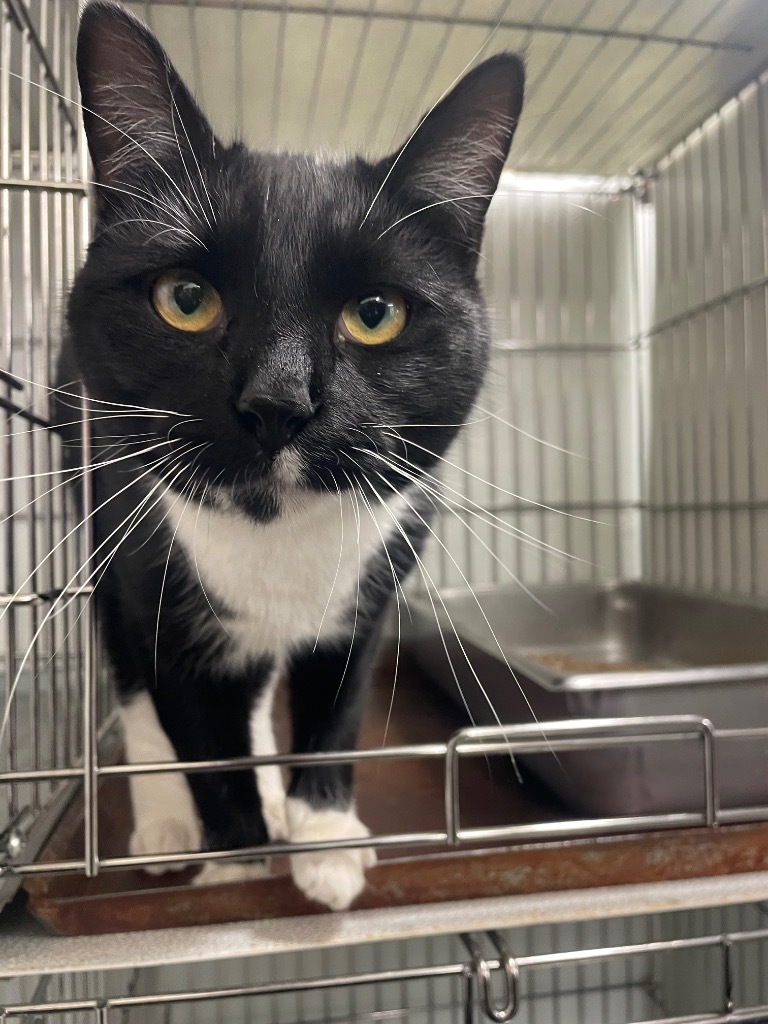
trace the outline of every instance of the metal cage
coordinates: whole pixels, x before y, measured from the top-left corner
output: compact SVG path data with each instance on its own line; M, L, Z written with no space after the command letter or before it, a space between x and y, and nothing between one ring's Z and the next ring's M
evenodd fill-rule
M182 1021L235 1024L256 1019L291 1024L295 1022L399 1020L464 1024L477 1020L535 1022L573 1021L579 1024L639 1021L679 1024L697 1019L720 1023L764 1020L768 1004L768 935L763 907L755 905L666 916L628 918L406 939L395 942L319 948L248 959L231 956L219 961L176 962L166 953L162 963L102 970L27 973L7 986L5 1013L10 1021L59 1020L72 1024L115 1021L175 1024ZM205 944L197 940L195 954L205 956Z
M541 39L544 54L533 78L545 94L532 118L554 110L548 134L523 140L517 173L506 173L490 210L482 270L495 330L491 374L475 415L445 466L442 514L414 588L434 597L449 587L636 579L768 599L768 356L765 342L768 275L768 78L756 76L760 58L744 40L763 26L764 15L745 1L722 0L701 18L632 26L639 6L568 17L546 0L517 21L507 4L388 4L170 0L130 5L152 22L199 93L204 93L202 41L234 46L234 60L215 81L211 98L249 138L279 144L389 145L404 65L421 57L418 96L437 94L456 72L460 55L496 30L499 44L519 48ZM11 899L23 877L51 872L92 874L129 865L227 858L227 853L135 858L102 856L98 848L99 781L139 770L163 772L170 766L107 764L100 751L114 726L108 676L99 661L90 598L87 465L71 474L84 490L85 528L71 508L71 481L59 466L60 440L49 424L49 390L64 301L88 236L86 168L72 60L78 6L75 0L0 0L0 417L0 670L4 684L0 752L0 904ZM600 1022L768 1019L768 927L762 903L738 908L563 924L569 912L511 930L493 918L468 930L453 918L380 933L355 947L315 937L254 950L233 930L224 956L210 935L147 940L145 957L116 941L52 944L11 917L0 926L2 1020L119 1021L359 1020L470 1021L478 1011L495 1020ZM445 778L442 828L372 837L374 846L417 847L768 820L768 806L721 807L717 744L767 741L768 728L719 730L701 717L679 717L551 724L546 743L529 725L463 730L444 742L341 753L330 760L436 759ZM701 767L702 806L669 814L468 827L461 822L460 776L467 759L505 751L582 750L627 745L688 744ZM83 858L40 864L36 857L75 790L84 796ZM375 69L386 85L363 138L364 51L383 32L389 64ZM598 58L609 68L599 90L571 117L568 98ZM273 87L267 112L257 121L244 96L250 74ZM271 65L260 69L245 44L262 16ZM333 73L334 55L353 43L357 54L342 81ZM611 87L633 63L637 72L626 97L611 97ZM618 137L602 138L612 114L626 118ZM298 60L312 70L293 88L290 64ZM721 74L714 86L706 74L706 60L718 58ZM644 154L649 168L623 172ZM694 993L680 979L702 979ZM643 109L655 120L641 129Z
M88 233L77 106L65 98L73 93L72 50L77 12L70 3L48 2L30 6L15 1L3 5L0 48L0 311L3 360L2 551L2 671L4 683L3 778L0 817L4 856L12 854L22 834L32 856L63 805L68 769L83 763L89 738L84 721L92 675L89 658L91 623L86 594L80 588L86 550L59 464L59 440L49 426L49 388L60 329L62 307ZM16 773L30 773L24 781Z

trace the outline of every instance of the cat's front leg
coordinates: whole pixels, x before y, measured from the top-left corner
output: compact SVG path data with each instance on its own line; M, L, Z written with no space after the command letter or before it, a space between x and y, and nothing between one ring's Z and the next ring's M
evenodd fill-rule
M287 839L289 835L286 813L286 797L281 768L277 765L262 765L255 769L256 778L262 813L270 839L274 842ZM277 754L277 749L272 718L274 697L280 677L280 667L276 666L272 671L263 689L255 701L250 713L249 725L251 742L251 754L260 757L269 757Z
M202 827L187 779L182 773L159 773L148 775L131 775L129 781L134 826L129 843L129 852L136 857L199 851L202 843ZM159 722L153 701L146 690L141 690L122 703L120 712L123 729L126 759L129 764L177 761L176 752ZM183 863L161 864L145 866L147 872L153 874L181 870L187 866Z
M292 662L289 680L293 729L293 748L295 753L318 753L350 749L355 746L367 685L373 640L354 642L351 653L345 646L319 648L314 652ZM293 768L286 807L289 838L294 844L344 839L366 839L371 833L357 816L352 789L352 766L347 765L306 765ZM365 887L365 871L377 861L375 851L366 846L295 854L291 856L291 869L295 884L310 898L336 910L347 908Z

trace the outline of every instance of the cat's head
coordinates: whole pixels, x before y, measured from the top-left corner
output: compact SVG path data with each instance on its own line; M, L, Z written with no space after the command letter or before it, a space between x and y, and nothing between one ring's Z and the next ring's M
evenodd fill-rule
M78 372L95 400L166 411L130 421L135 432L173 440L178 488L193 479L258 514L274 514L288 489L347 489L353 481L371 495L434 463L464 421L482 383L490 340L476 269L486 211L505 161L522 105L524 69L518 56L499 54L473 69L436 105L393 156L374 162L255 152L219 141L152 33L111 0L94 0L83 12L77 54L85 124L94 170L96 203L93 239L69 301L69 324Z

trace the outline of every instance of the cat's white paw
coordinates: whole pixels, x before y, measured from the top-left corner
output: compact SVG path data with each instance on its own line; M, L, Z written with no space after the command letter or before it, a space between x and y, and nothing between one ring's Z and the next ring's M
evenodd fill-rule
M376 863L376 852L369 848L357 848L310 852L290 855L291 871L295 884L308 898L324 904L334 910L343 910L349 906L365 887L365 870ZM353 810L341 811L332 809L314 810L303 800L288 797L286 804L290 840L296 844L350 838L366 838L371 834Z
M183 815L174 817L170 816L141 821L134 830L129 841L129 853L135 856L151 856L157 854L169 854L199 851L201 844L201 832L197 820ZM189 865L183 863L147 865L141 869L153 875L182 870Z
M268 862L239 863L235 862L208 862L193 880L193 884L197 886L206 885L218 885L265 877L269 872Z

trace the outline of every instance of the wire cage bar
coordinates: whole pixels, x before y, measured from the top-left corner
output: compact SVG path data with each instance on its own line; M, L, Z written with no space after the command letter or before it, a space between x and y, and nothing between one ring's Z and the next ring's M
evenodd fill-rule
M72 1013L70 1020L202 1021L214 1019L228 1024L260 1017L289 1024L295 1021L403 1019L459 1022L569 1020L576 1024L620 1022L757 1021L765 1017L768 977L761 968L768 954L764 907L746 906L664 918L643 917L559 925L537 925L498 932L451 935L267 957L169 966L51 976L30 976L7 985L4 1007L7 1019L55 1019ZM700 978L693 991L685 979Z
M537 724L514 724L493 728L470 728L459 731L446 744L426 744L326 754L239 758L226 761L164 762L124 765L93 765L90 773L79 767L55 771L8 772L0 774L0 783L36 783L61 779L80 780L89 773L93 780L92 810L84 822L86 857L81 860L34 863L26 859L22 823L13 821L1 837L7 849L0 871L9 876L86 872L134 867L193 864L240 858L362 846L410 848L439 846L454 847L469 843L605 835L671 828L696 827L768 820L768 806L720 807L716 750L718 743L768 741L768 728L716 730L709 721L692 716L549 722L542 727ZM268 846L245 849L140 856L100 857L96 848L99 778L184 771L237 770L271 764L282 766L305 763L359 763L372 760L436 759L443 762L445 824L442 830L394 833L367 838L296 844L272 843ZM629 747L635 750L657 744L694 744L700 748L702 805L697 809L682 808L678 811L527 822L504 825L462 827L460 800L461 763L468 758L495 755L557 754Z
M23 830L27 855L34 855L65 803L66 779L56 777L56 769L70 770L84 753L87 730L82 711L84 690L90 687L87 654L91 625L87 594L79 589L79 569L86 557L85 538L79 529L59 461L60 438L50 427L49 396L63 304L89 231L77 110L70 98L74 88L72 53L77 14L76 5L49 0L29 4L16 0L4 0L0 14L0 333L3 366L0 407L3 423L1 504L3 525L0 564L3 590L1 620L4 691L0 753L6 773L52 769L51 778L11 782L0 793L0 832L14 844Z

